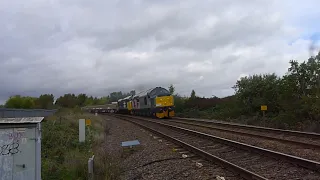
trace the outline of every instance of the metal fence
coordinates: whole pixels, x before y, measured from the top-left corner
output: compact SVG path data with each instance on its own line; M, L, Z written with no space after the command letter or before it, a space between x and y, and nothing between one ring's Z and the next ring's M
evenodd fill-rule
M58 110L56 109L51 110L43 109L18 109L4 108L0 108L0 118L7 118L24 117L44 117L49 116L53 114Z

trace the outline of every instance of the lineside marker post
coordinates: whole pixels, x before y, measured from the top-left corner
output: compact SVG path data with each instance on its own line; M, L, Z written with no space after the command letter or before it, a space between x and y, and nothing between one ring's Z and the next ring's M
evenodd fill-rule
M265 126L265 111L267 111L267 105L261 105L261 109L263 116L263 126Z
M79 142L84 142L85 140L85 119L79 119Z

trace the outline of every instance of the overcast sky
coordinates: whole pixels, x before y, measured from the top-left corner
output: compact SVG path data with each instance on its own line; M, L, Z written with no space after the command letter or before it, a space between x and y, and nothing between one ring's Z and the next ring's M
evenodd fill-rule
M319 1L315 0L185 0L178 1L172 0L91 0L30 0L24 1L0 0L0 104L4 102L9 96L17 94L33 96L38 96L43 93L53 93L56 97L66 93L85 93L97 96L102 96L114 91L128 91L133 89L137 91L156 86L168 87L171 83L175 85L177 93L188 96L193 88L198 95L209 97L213 95L220 97L234 94L232 87L240 76L262 73L274 72L280 75L286 73L289 59L305 60L309 55L308 48L312 39L319 37L320 23Z

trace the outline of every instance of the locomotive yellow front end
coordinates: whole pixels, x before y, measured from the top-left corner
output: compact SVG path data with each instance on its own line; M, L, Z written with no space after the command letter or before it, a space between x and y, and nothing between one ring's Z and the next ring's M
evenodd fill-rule
M131 114L132 114L132 101L131 99L128 103L127 101L127 105L128 113Z
M174 112L174 99L172 95L168 95L170 96L164 96L156 97L155 100L157 112L156 113L156 117L159 118L169 118L173 117L175 113Z

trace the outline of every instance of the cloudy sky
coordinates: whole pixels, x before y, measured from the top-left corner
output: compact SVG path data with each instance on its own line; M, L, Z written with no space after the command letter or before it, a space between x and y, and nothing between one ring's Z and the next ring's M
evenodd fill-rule
M308 46L319 37L320 25L316 20L320 20L319 1L313 0L183 0L91 0L38 0L18 1L0 0L0 105L11 95L18 94L24 95L37 96L43 93L52 93L57 96L67 93L86 93L97 96L102 96L114 91L128 91L132 89L141 90L155 86L163 86L168 87L171 83L175 85L177 92L188 96L193 88L199 96L209 96L214 95L221 97L233 94L232 87L239 77L252 74L274 72L280 75L286 72L289 59L305 60L309 55Z

